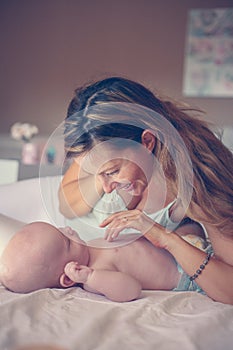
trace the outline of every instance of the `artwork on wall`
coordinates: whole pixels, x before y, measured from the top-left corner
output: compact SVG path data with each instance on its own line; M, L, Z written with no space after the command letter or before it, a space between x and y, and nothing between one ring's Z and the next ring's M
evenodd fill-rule
M184 66L183 91L185 96L196 97L233 97L233 8L215 8L211 9L194 9L189 12L188 21L188 27L185 51Z

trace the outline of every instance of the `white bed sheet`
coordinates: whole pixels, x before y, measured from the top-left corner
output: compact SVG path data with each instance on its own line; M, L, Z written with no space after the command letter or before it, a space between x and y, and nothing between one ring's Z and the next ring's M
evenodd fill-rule
M92 294L75 287L67 290L47 289L34 292L27 295L14 294L0 287L0 350L10 350L18 346L34 344L43 344L58 345L67 350L87 350L91 349L110 350L133 350L138 349L153 350L157 349L164 350L221 350L231 350L233 343L233 307L212 301L207 297L194 292L168 292L158 291L154 292L144 291L141 298L135 301L124 303L116 303L108 300L104 297Z
M233 306L215 302L206 296L193 292L143 291L141 298L135 301L124 303L116 303L108 300L104 297L90 293L76 287L67 290L51 289L46 289L23 295L10 292L6 290L0 284L0 350L15 350L20 346L35 344L47 344L60 346L65 350L113 350L117 349L128 350L135 349L158 350L233 350ZM59 213L54 196L57 192L60 179L56 177L42 179L42 189L38 179L28 180L9 185L0 186L0 213L13 217L14 221L0 214L0 249L4 246L17 227L21 226L23 221L28 222L36 220L41 220L49 222L56 220L58 224L62 225L64 219ZM44 207L44 194L48 200Z

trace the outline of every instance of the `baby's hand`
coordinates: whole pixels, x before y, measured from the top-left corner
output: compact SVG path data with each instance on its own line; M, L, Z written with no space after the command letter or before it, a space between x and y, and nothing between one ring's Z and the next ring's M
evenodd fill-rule
M70 262L66 264L64 271L67 276L74 282L79 283L86 283L91 274L92 274L93 270L87 266L81 265L80 265L76 262Z

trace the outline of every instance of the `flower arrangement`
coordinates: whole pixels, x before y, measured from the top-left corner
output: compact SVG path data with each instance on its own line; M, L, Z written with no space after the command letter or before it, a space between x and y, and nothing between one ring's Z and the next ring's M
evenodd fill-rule
M38 134L39 130L38 130L37 126L27 123L22 123L16 122L18 123L13 124L10 130L11 136L14 139L19 140L23 140L24 142L29 143L33 137L37 134Z

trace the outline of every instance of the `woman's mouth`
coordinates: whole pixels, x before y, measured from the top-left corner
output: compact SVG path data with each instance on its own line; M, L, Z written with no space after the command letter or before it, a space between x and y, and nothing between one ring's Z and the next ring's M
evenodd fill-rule
M128 183L126 184L122 184L118 185L118 189L128 192L130 192L134 190L134 184L132 183Z

